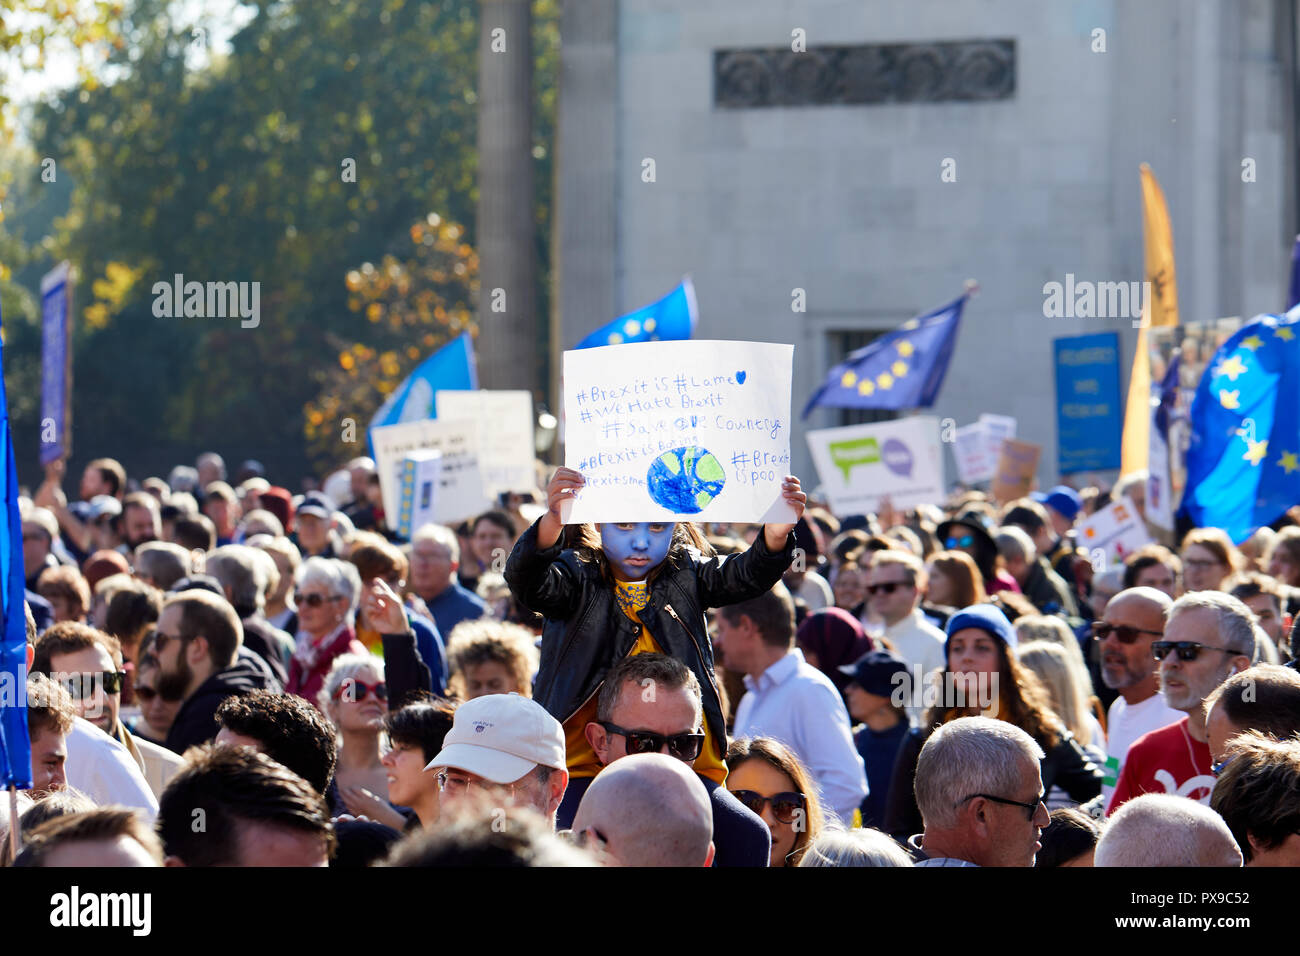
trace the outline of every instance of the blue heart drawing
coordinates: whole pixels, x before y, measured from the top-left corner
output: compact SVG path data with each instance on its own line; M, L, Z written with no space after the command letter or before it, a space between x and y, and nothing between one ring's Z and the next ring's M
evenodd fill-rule
M744 384L747 376L747 373L744 371L738 371L735 373L735 377L738 384Z

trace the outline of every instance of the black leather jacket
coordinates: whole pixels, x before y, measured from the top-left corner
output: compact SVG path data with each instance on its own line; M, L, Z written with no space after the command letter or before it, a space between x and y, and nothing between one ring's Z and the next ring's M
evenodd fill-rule
M641 629L619 609L614 592L596 563L580 560L576 551L556 545L543 551L537 548L539 518L516 542L503 573L514 595L526 607L544 616L540 663L533 690L534 699L562 723L580 710L599 690L611 668L628 655ZM671 555L649 586L647 607L638 615L664 652L682 661L695 673L701 685L705 718L712 736L724 750L727 740L704 609L738 603L761 595L778 582L792 561L795 538L790 534L781 553L768 550L761 532L753 545L741 554L706 558L693 550L675 559Z

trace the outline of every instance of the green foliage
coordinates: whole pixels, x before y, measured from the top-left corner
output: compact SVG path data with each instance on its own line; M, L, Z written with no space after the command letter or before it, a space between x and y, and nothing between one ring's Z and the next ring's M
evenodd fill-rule
M47 252L74 261L83 279L77 293L74 439L79 455L118 453L133 475L160 471L210 445L232 459L257 456L285 481L307 465L304 408L318 407L347 342L370 347L379 330L350 306L345 276L359 263L408 254L410 225L433 212L466 226L465 242L474 245L477 48L477 4L471 0L256 0L253 19L233 37L231 53L193 69L194 24L173 22L163 0L133 0L118 26L131 44L108 55L112 67L125 72L116 82L78 89L36 110L32 133L37 155L57 158L60 176L76 186ZM179 272L189 281L260 281L261 325L244 330L235 318L154 318L152 287ZM537 16L538 131L545 147L538 165L538 240L546 273L555 84L558 74L558 11L555 0L541 0ZM341 410L364 424L379 401L370 407ZM343 181L347 160L355 161L355 182ZM401 376L417 363L402 350Z

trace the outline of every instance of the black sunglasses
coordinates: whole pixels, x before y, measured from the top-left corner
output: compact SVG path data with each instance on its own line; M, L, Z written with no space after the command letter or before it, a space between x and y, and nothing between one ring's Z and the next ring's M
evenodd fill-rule
M109 694L120 693L125 677L125 672L112 671L65 675L62 679L62 684L74 700L92 697L97 693L97 689L102 686L105 692Z
M1113 632L1120 643L1126 645L1130 645L1136 642L1139 634L1148 634L1162 637L1163 632L1138 628L1127 625L1118 625L1099 621L1092 624L1092 637L1099 641L1103 641Z
M779 822L792 825L806 806L806 798L801 794L793 792L782 792L769 797L747 790L732 791L732 795L755 814L761 816L764 806L770 802L773 815Z
M874 596L880 593L891 595L899 588L908 588L914 586L906 582L886 582L874 585L868 585L865 590L869 595Z
M671 735L665 735L645 730L628 730L606 721L600 721L600 725L609 733L620 735L626 738L626 749L629 754L658 753L667 745L669 755L677 759L689 762L695 760L700 754L705 737L703 733L688 732Z
M304 605L310 608L316 608L327 602L342 599L336 595L327 596L316 593L308 594L303 594L297 591L294 595L294 604L300 606Z
M1028 821L1032 822L1036 813L1046 794L1040 794L1036 801L1032 803L1027 803L982 793L977 793L970 795L958 802L957 806L972 799L981 798L989 800L996 803L1020 807L1026 811Z
M1176 650L1178 659L1182 661L1193 661L1198 658L1202 650L1211 651L1218 651L1232 655L1238 655L1242 653L1233 649L1216 647L1188 641L1173 642L1169 641L1157 641L1152 643L1152 650L1155 660L1162 661L1171 650Z

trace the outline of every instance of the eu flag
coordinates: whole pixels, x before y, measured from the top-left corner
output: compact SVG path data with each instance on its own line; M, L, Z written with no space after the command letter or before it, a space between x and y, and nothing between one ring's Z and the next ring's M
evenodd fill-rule
M32 786L30 743L28 735L25 685L27 672L26 644L25 592L21 524L18 508L18 484L9 417L3 379L3 340L0 336L0 454L5 459L0 471L0 481L3 485L4 520L0 520L0 600L3 606L3 629L0 633L0 787L26 789Z
M434 353L417 367L397 388L375 414L370 423L370 428L435 418L435 393L440 390L476 390L478 386L476 366L472 342L469 333L465 332Z
M1242 328L1217 350L1198 386L1190 412L1192 434L1187 456L1187 481L1181 507L1196 526L1221 527L1238 544L1300 501L1300 373L1300 308L1283 315L1263 315Z
M812 394L801 416L805 418L818 406L849 408L902 409L930 407L936 399L954 349L962 310L972 292L968 291L956 300L933 311L909 320L898 329L882 336L849 355L846 361L833 368L822 386Z
M579 349L654 341L688 340L692 338L698 317L698 313L693 285L689 277L681 282L678 287L661 299L636 311L623 315L583 338L573 349Z

